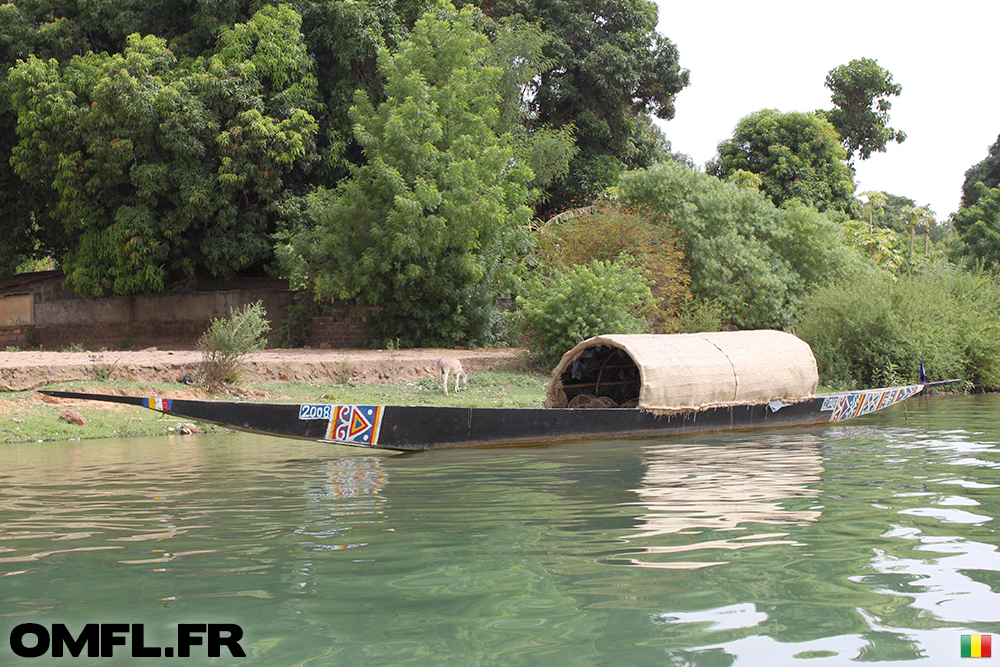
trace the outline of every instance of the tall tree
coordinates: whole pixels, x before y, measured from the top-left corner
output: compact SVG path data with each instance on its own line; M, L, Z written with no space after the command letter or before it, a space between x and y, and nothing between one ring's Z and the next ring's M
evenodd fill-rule
M211 58L216 52L219 36L239 24L247 24L258 10L273 4L263 0L234 0L221 3L216 0L97 0L62 3L51 0L12 0L0 6L0 110L0 238L0 274L14 271L23 260L36 256L61 255L67 247L62 225L45 212L55 207L54 192L20 179L9 162L16 136L17 113L10 104L13 93L8 86L6 71L30 56L67 66L71 58L92 53L124 54L129 34L151 35L163 39L177 62L173 70L185 69L198 58ZM332 186L347 173L346 164L364 159L353 137L348 112L356 89L364 89L376 100L380 100L382 85L375 63L378 47L395 49L427 5L427 0L297 0L293 5L302 18L301 33L314 69L316 102L304 107L314 116L317 126L311 159L297 161L298 166L308 164L310 169L293 168L282 175L282 188L290 195L302 195L316 185ZM293 214L292 207L286 206L286 215Z
M878 65L877 60L862 57L829 71L824 85L832 91L831 99L836 109L821 112L838 132L851 160L857 155L863 160L868 159L873 152L885 152L888 141L904 142L906 134L889 126L890 97L900 95L902 86L894 82L891 73Z
M846 153L833 126L818 114L800 112L784 113L771 109L765 109L748 115L739 121L732 138L719 143L717 156L706 165L706 172L724 179L740 171L756 174L762 179L761 189L777 207L793 198L822 210L848 211L853 204L854 183L852 170L845 164Z
M961 207L952 217L953 224L960 237L961 242L957 251L958 256L965 259L971 264L981 263L988 268L1000 268L1000 187L987 188L984 183L978 182L974 185L975 195L975 205Z
M662 136L648 117L673 118L675 97L689 82L689 72L680 67L677 47L657 31L658 10L653 0L615 0L600 2L593 0L501 0L476 3L492 18L521 16L548 36L543 52L547 60L546 67L533 79L524 97L530 107L527 122L533 128L574 128L578 150L565 179L549 188L549 208L560 209L576 197L594 194L615 183L623 170L648 166L664 157Z
M975 187L977 183L983 183L987 189L994 188L1000 185L1000 135L997 140L989 149L988 156L965 172L965 179L962 187L963 193L961 207L971 207L975 205L981 191Z
M9 81L17 117L17 142L10 162L29 188L49 192L49 200L32 212L37 221L54 220L64 232L62 264L71 286L86 297L162 291L168 278L200 272L225 278L268 261L272 255L271 236L282 224L291 207L282 179L310 154L316 124L308 110L314 105L315 84L301 34L299 16L288 5L268 6L221 35L217 54L180 64L161 38L130 36L123 54L91 53L70 59L66 64L30 57L12 70Z
M376 335L406 344L421 345L482 341L491 335L496 299L510 281L514 254L524 251L530 214L526 204L533 173L515 157L513 136L498 133L501 69L489 66L488 39L475 28L477 11L468 6L460 12L443 4L417 22L412 33L395 55L382 48L378 60L380 74L385 78L385 101L377 105L361 90L350 113L367 160L333 191L321 190L312 200L312 211L318 225L316 240L306 237L301 247L311 248L319 295L368 306L367 319Z

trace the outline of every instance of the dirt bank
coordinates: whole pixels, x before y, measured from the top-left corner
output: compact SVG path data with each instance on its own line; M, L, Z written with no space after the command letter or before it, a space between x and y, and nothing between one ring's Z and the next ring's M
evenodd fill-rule
M443 356L457 357L467 371L519 368L524 350L517 348L501 349L448 350L440 349L372 350L338 349L280 349L266 350L251 357L243 380L247 382L296 381L324 383L405 381L436 374L436 361ZM21 391L37 389L52 383L79 380L112 379L146 382L176 382L185 377L197 378L202 355L195 351L149 349L139 351L89 352L0 352L0 391Z

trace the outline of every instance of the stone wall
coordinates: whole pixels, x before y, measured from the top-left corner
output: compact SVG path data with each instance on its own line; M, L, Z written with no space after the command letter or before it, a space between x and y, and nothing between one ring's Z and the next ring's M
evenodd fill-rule
M10 348L27 348L34 344L33 327L29 326L0 326L0 351Z
M0 350L9 347L40 347L45 350L59 350L79 346L89 350L141 348L153 346L168 349L195 349L198 340L214 319L229 317L231 310L261 300L275 333L288 307L293 304L294 296L284 281L265 279L245 279L230 281L216 281L192 278L171 286L172 292L163 295L116 297L88 300L79 298L63 287L64 277L58 270L33 274L23 274L0 279ZM362 346L367 334L362 317L356 316L316 317L309 324L309 346L315 348L349 348Z
M93 350L102 348L115 349L156 346L191 350L214 319L229 317L231 310L262 300L273 330L278 328L286 309L294 299L285 282L267 279L245 279L230 281L188 281L171 286L174 291L163 295L116 297L88 300L79 298L61 286L65 278L58 272L45 272L37 274L26 274L0 279L0 346L35 347L52 350L78 346Z
M362 346L367 336L367 332L363 320L359 317L344 316L340 317L316 317L312 319L309 332L310 346L317 348L354 348Z

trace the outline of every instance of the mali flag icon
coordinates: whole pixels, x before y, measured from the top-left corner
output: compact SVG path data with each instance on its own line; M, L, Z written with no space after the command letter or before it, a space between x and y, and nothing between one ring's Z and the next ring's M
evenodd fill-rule
M991 635L961 635L961 657L991 657Z

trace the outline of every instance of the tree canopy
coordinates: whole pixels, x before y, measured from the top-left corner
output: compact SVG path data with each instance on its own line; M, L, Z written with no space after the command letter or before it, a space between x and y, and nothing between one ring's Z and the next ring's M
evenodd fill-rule
M957 251L958 255L973 264L980 263L989 268L1000 268L1000 187L987 188L984 183L979 182L974 185L975 195L975 204L967 207L963 206L952 216L953 224L960 237L960 244Z
M764 109L744 117L736 126L733 137L720 143L716 157L705 166L707 172L724 180L743 172L755 174L761 178L760 188L777 207L794 199L822 210L848 211L853 204L855 187L852 170L845 164L846 153L833 126L820 115L800 112L783 113L772 109Z
M300 30L300 17L287 5L267 5L248 20L221 33L215 54L180 63L161 37L130 35L122 54L88 53L61 64L55 59L43 60L30 55L13 69L8 79L17 120L17 142L10 161L19 177L39 194L32 216L61 234L61 263L71 286L85 296L163 291L168 278L204 272L221 278L266 262L272 257L271 235L285 222L291 196L282 179L309 158L317 126L312 114L315 82Z
M980 191L975 187L977 183L983 183L987 189L994 188L1000 185L1000 135L997 140L989 149L988 156L982 161L971 167L965 173L965 179L962 186L963 194L961 203L962 207L971 207L975 205L980 195Z
M743 328L783 328L791 325L798 304L811 286L852 273L860 267L860 257L848 243L838 214L819 212L798 202L790 202L779 210L761 191L726 182L675 164L662 163L648 169L636 170L624 175L618 188L623 200L655 209L680 233L691 276L690 290L701 302L713 302L722 308L726 323Z
M476 2L492 18L520 16L543 32L545 67L527 84L524 96L528 103L527 123L532 129L573 127L578 149L565 179L549 188L548 206L555 210L565 208L573 198L591 196L614 184L621 173L627 169L649 166L663 158L664 139L648 117L673 118L675 97L689 82L689 72L680 67L676 46L657 32L658 8L652 0L612 0L608 2L557 0L501 0L493 2Z
M830 70L824 83L832 92L831 100L836 108L832 110L820 112L833 126L839 134L851 160L857 155L863 160L868 159L873 152L885 152L888 141L904 142L906 134L889 126L890 97L899 96L902 90L901 85L894 83L891 73L878 65L877 60L862 58Z
M475 27L477 13L470 6L459 12L447 4L424 16L395 54L383 49L378 57L379 72L385 79L385 101L375 105L365 92L359 90L351 111L356 137L363 148L367 163L351 167L351 175L334 190L322 190L313 198L311 208L318 225L315 242L310 232L302 245L312 262L320 295L371 306L367 320L382 338L412 345L453 345L459 342L481 342L491 334L497 298L509 285L513 257L526 249L531 169L516 158L513 136L495 131L500 121L498 84L503 71L489 65L488 39Z

